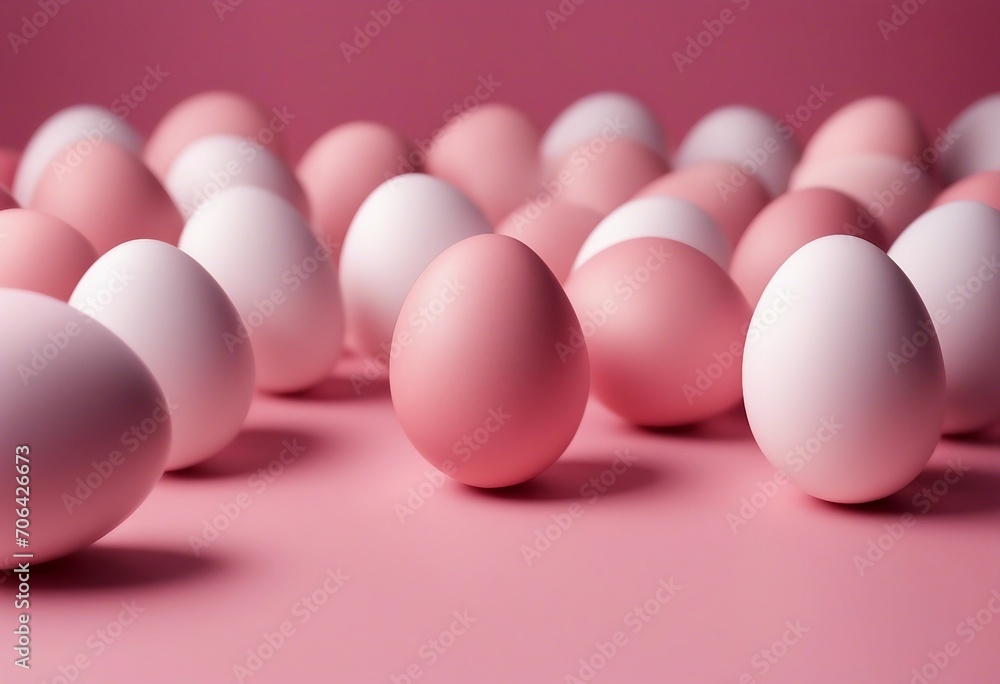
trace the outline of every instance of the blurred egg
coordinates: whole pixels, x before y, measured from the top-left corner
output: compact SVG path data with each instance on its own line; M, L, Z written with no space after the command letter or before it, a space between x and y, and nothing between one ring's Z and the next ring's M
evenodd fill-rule
M662 158L644 146L626 139L606 140L602 138L595 138L575 149L558 161L553 172L542 184L542 190L550 196L590 207L602 214L606 214L628 200L639 190L666 172L668 168Z
M391 178L414 168L414 161L420 162L413 154L410 144L394 131L380 124L363 121L345 123L330 130L311 144L296 167L296 174L306 194L311 210L311 224L318 237L333 248L335 263L339 262L341 247L351 221L363 201L378 185Z
M419 275L434 258L452 244L472 235L492 232L490 224L475 205L457 189L445 181L426 174L405 174L384 182L366 199L354 217L342 247L340 269L348 333L361 352L374 357L386 353L404 299Z
M936 335L942 352L947 380L947 407L944 424L944 433L963 433L985 428L1000 420L1000 260L1000 211L976 201L954 201L927 212L905 230L889 251L889 255L907 275L920 295L930 315L924 322L923 331L928 336ZM915 336L908 347L900 351L893 361L901 367L912 363L912 355L919 354L922 339Z
M175 160L166 176L164 184L178 209L188 219L200 206L229 187L247 186L258 187L277 194L297 208L304 217L309 217L309 206L299 181L285 163L266 148L240 137L228 135L212 135L198 139L182 151Z
M220 134L236 136L251 140L266 147L279 158L284 158L284 132L288 125L296 116L285 108L268 110L258 103L243 95L224 91L206 91L187 98L170 109L160 120L147 141L143 154L144 161L158 178L165 178L178 155L193 142L203 137Z
M136 157L141 153L143 142L141 136L129 125L108 109L92 105L76 105L64 109L51 116L32 134L21 156L12 187L14 196L22 206L30 206L37 186L43 175L51 171L50 166L54 165L66 175L81 165L81 160L86 158L109 141Z
M10 193L8 193L4 187L0 186L0 211L19 207L19 204Z
M573 262L583 243L603 216L593 209L566 201L542 196L531 200L514 211L497 226L496 233L513 237L523 242L539 255L560 281L564 282L569 275Z
M470 198L483 212L491 224L496 224L522 203L536 189L539 179L538 149L540 134L534 122L521 111L503 104L488 104L452 118L436 137L427 153L426 162L427 172L452 183Z
M577 268L600 251L625 240L643 237L655 237L671 239L691 246L710 257L723 269L728 269L732 250L726 237L707 213L692 203L672 197L655 196L628 201L603 218L583 244L572 267Z
M631 423L646 426L677 426L705 420L738 404L741 395L739 359L750 311L745 299L723 269L709 257L687 244L655 236L622 241L600 251L572 272L565 288L580 321L591 363L591 379L594 395L609 409Z
M890 244L902 231L910 223L928 207L937 190L936 184L930 175L912 164L885 155L858 155L849 157L837 157L822 163L799 167L792 179L791 190L813 187L825 187L838 190L852 197L866 208L870 214L881 221L887 239Z
M752 432L763 454L801 490L817 498L840 503L862 503L891 495L910 483L926 465L940 437L944 413L945 374L937 339L928 337L921 350L906 365L894 365L892 357L907 340L919 339L928 314L911 282L884 252L865 240L853 236L833 235L817 239L800 248L779 268L761 296L749 328L743 362L744 403Z
M957 181L937 195L931 206L936 207L949 202L964 200L975 200L991 206L996 209L1000 210L1000 171L986 171L967 176Z
M804 148L801 164L821 163L832 158L850 156L858 154L876 154L889 156L905 161L921 156L928 144L923 127L914 112L902 102L886 96L870 96L855 100L837 111L817 128Z
M710 215L729 240L731 246L736 245L750 221L772 198L755 177L745 175L739 170L726 163L709 161L670 172L655 180L636 193L635 198L654 196L671 196L688 201L698 206Z
M827 188L809 188L790 192L778 197L760 212L750 224L734 252L729 273L752 306L756 305L765 287L779 267L799 248L815 239L829 235L853 235L864 238L884 250L888 247L879 222L852 198L838 191Z
M25 290L0 289L0 317L4 332L0 339L0 441L4 446L5 478L10 485L10 504L0 508L0 522L10 533L0 549L0 568L10 568L22 561L11 558L13 553L31 552L33 565L82 550L118 526L146 499L163 472L171 437L170 418L164 396L152 375L136 354L113 333L61 301ZM27 464L30 494L29 548L15 547L15 468Z
M195 465L216 453L237 435L248 412L254 389L254 359L250 346L239 337L241 317L219 284L192 258L171 245L153 240L136 240L119 245L102 256L83 276L68 302L116 334L140 357L154 376L167 399L172 425L172 436L166 468L172 470Z
M61 220L47 214L25 209L16 208L0 212L0 287L30 290L64 301L68 299L78 281L97 258L96 250L84 236Z
M202 207L189 220L180 239L180 248L200 263L222 287L240 314L243 323L235 338L226 337L228 347L250 343L255 361L257 387L268 392L292 392L312 387L328 377L341 351L344 333L343 312L337 280L337 271L329 250L317 241L306 222L292 205L267 190L246 186L228 189Z
M145 237L176 244L184 222L163 186L137 157L112 142L107 141L94 147L91 153L81 159L77 168L65 169L57 165L50 165L39 180L30 208L51 214L65 221L78 230L93 244L99 255L126 241Z
M598 92L586 96L576 101L559 114L545 132L540 144L541 157L546 165L555 163L581 145L595 138L623 138L645 146L662 159L666 159L666 143L664 133L656 117L647 106L632 96L614 92Z
M588 358L578 321L558 281L537 255L521 242L506 236L490 234L471 237L446 248L421 274L406 297L392 339L397 350L388 369L395 414L414 447L435 467L462 483L480 487L502 487L525 482L545 470L566 450L581 421L589 391Z
M10 193L13 187L17 168L19 164L21 156L20 152L16 150L8 148L0 147L0 187Z
M996 93L982 98L973 103L960 113L939 137L940 167L944 182L949 184L967 176L985 171L1000 170L1000 94Z
M683 169L708 160L728 162L745 175L758 179L773 197L787 190L789 177L799 158L799 150L788 126L784 127L771 115L757 109L745 106L728 106L714 110L700 119L682 140L673 160L675 167Z

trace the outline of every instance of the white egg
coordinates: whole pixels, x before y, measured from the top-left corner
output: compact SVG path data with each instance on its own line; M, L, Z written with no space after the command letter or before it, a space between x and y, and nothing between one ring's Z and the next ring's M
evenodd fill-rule
M332 262L330 246L319 243L302 217L290 203L266 190L246 186L228 189L202 207L187 223L181 236L179 247L196 259L220 284L240 313L243 325L235 339L227 337L228 345L251 344L256 365L257 388L273 392L293 392L314 386L328 376L342 348L344 328L336 267Z
M109 328L130 346L147 365L166 396L174 430L166 469L184 468L207 459L231 441L239 431L249 410L254 388L254 359L250 345L231 342L239 339L241 319L234 305L213 277L189 255L162 241L143 239L123 243L101 256L80 280L68 303Z
M940 153L940 166L943 179L947 185L970 175L984 171L1000 170L1000 105L1000 92L979 99L961 112L945 130L940 131L933 144L935 150Z

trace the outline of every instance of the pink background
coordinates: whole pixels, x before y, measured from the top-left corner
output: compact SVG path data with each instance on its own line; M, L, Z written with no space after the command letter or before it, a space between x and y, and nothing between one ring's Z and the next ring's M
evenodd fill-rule
M420 682L562 682L620 630L626 638L592 682L912 682L912 673L954 640L958 650L933 682L994 683L1000 671L1000 617L986 608L1000 584L1000 436L943 443L919 482L889 500L858 508L822 504L785 485L735 534L726 519L774 475L738 414L689 431L640 432L592 404L567 455L533 484L493 494L446 482L404 523L396 513L432 470L407 443L392 414L385 383L376 383L357 398L349 386L350 359L329 383L302 397L256 399L244 434L218 457L189 473L167 476L135 516L91 549L37 571L33 579L35 666L28 675L0 662L2 682L233 682L233 669L287 620L295 630L247 682L387 682L416 664ZM489 73L502 84L494 98L522 106L543 124L577 96L608 87L640 95L660 114L674 145L697 117L719 104L744 101L784 115L805 102L811 87L824 85L836 95L803 131L858 95L883 91L910 102L933 131L975 98L998 89L1000 4L931 0L885 42L875 23L891 15L891 2L752 2L744 12L728 1L631 3L587 0L553 33L543 13L559 3L402 1L404 10L348 65L337 47L384 2L244 1L220 23L210 2L70 2L17 54L0 44L0 82L5 87L0 144L21 146L38 122L60 107L84 101L107 105L140 81L147 65L171 74L129 118L143 132L182 97L207 88L234 88L297 114L288 132L293 158L321 131L348 119L368 116L423 137ZM738 19L682 74L669 56L728 6ZM853 560L909 512L916 521L863 576ZM235 501L250 502L201 555L193 556L188 539ZM955 458L972 468L923 515L912 497L941 479ZM338 567L349 579L303 624L295 607ZM582 512L539 559L526 564L521 547L570 511ZM592 503L580 487L613 466L616 450L626 450L638 460ZM477 621L431 664L427 645L452 624L454 611L465 612ZM789 621L809 630L764 671L761 651L782 638ZM37 4L4 0L0 7L4 36ZM991 620L966 643L956 626L984 609ZM628 613L651 598L659 612L635 631ZM654 600L658 582L672 578L681 589L663 606ZM11 582L4 581L0 633L9 634ZM283 466L282 442L298 440L306 452ZM143 611L118 631L122 601ZM263 489L259 469L277 472ZM81 655L88 667L72 671Z

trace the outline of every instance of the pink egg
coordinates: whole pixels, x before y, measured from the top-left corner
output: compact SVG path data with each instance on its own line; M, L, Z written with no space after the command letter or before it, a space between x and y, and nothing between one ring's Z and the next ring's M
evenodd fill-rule
M821 163L833 158L865 154L880 154L906 161L922 154L928 144L922 125L913 111L900 101L886 96L870 96L853 101L835 112L817 128L804 149L801 164Z
M996 209L1000 210L1000 171L984 171L966 177L956 182L938 194L931 206L936 207L949 202L964 200L971 200L978 201L991 206Z
M20 205L12 195L2 186L0 186L0 211L19 207Z
M0 147L0 185L9 193L13 187L14 179L21 155L19 151L13 149Z
M938 188L929 173L923 172L911 163L883 155L856 155L848 157L837 157L821 163L798 167L791 181L791 189L800 189L812 187L826 187L838 190L850 196L863 205L870 214L882 222L886 237L890 243L918 216L928 207Z
M91 243L79 232L61 220L47 214L30 210L17 208L0 212L0 287L32 290L66 302L79 280L98 257Z
M496 228L496 233L513 237L523 242L539 255L560 281L564 282L568 277L574 260L582 244L601 220L601 214L591 208L556 199L541 204L536 200L531 200L507 216Z
M143 155L144 161L158 178L165 178L176 157L191 143L202 137L217 134L234 135L252 140L266 147L281 159L284 154L284 132L289 122L297 116L283 108L275 108L269 111L258 103L243 95L224 91L208 91L191 96L173 107L161 119L147 141Z
M124 342L106 328L59 300L24 290L1 289L0 294L0 318L5 333L0 337L0 440L5 446L3 458L11 504L0 508L0 522L9 532L0 548L0 568L12 568L19 562L11 554L30 552L32 565L63 556L92 544L123 522L147 497L162 474L171 437L171 423L164 396L146 366ZM15 547L15 477L30 492L29 547Z
M943 182L952 183L967 176L985 171L1000 169L1000 130L997 125L1000 115L1000 93L992 93L974 102L961 112L951 123L935 143L941 153L940 166Z
M572 273L565 287L580 320L590 355L593 393L606 407L633 424L649 426L673 426L698 422L735 406L741 398L740 357L751 308L725 271L701 251L677 241L652 237L622 241L596 254Z
M608 213L626 201L642 188L667 171L667 165L660 156L644 145L622 138L614 139L609 142L603 138L594 138L578 147L560 159L551 175L543 183L543 191L552 197L560 197L568 201L587 206L603 214Z
M757 180L740 172L724 162L705 162L687 168L673 171L655 180L636 193L635 198L662 195L675 197L686 200L698 206L715 219L717 224L730 240L731 245L736 245L750 221L770 200L770 196Z
M76 168L65 168L60 165L49 165L39 180L30 208L52 214L78 229L95 247L99 255L126 241L146 237L176 244L183 226L183 220L163 186L138 158L112 142L105 141L94 146L90 155L82 157Z
M340 249L351 221L366 197L386 180L415 169L411 155L411 145L395 131L380 124L363 121L357 121L341 125L327 132L311 144L297 166L295 172L307 196L311 210L312 228L320 239L332 247L335 262L339 260Z
M540 258L520 241L502 235L486 234L468 238L446 249L423 271L406 298L393 337L395 350L389 370L392 399L401 426L417 450L438 469L463 483L481 487L500 487L521 483L541 473L559 458L575 435L587 401L589 385L588 358L579 323L558 281Z
M734 252L729 272L752 306L756 306L762 292L771 278L784 261L802 246L823 236L842 234L863 237L882 249L888 249L881 224L852 198L838 191L826 188L809 188L790 192L778 197L760 212L750 224Z
M522 203L536 189L539 179L538 147L541 135L534 122L521 111L503 104L488 104L468 113L458 115L450 121L435 139L427 154L426 171L450 182L461 190L477 204L492 224L496 224Z

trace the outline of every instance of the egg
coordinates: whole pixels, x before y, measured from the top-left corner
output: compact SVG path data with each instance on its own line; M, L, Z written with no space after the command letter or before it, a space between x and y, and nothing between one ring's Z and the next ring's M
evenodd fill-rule
M453 184L467 195L483 212L491 224L496 224L517 207L535 190L540 179L538 152L540 134L535 123L523 112L504 104L486 104L474 110L457 115L436 135L428 151L425 165L426 171Z
M605 215L629 199L639 190L667 171L667 166L660 156L644 146L622 138L612 139L596 138L575 149L556 162L554 171L542 184L543 191L550 196L586 206Z
M59 219L44 213L23 209L15 208L0 212L0 287L32 290L66 302L81 277L98 257L95 248L78 231Z
M674 166L682 169L706 161L722 161L730 164L747 176L757 178L773 197L787 190L789 177L799 158L799 150L787 127L783 128L773 116L754 108L745 106L727 106L712 111L699 120L681 142L673 158Z
M21 153L17 150L0 146L0 187L4 188L9 193L13 187L16 171L20 161Z
M833 235L816 239L797 250L776 272L757 303L747 336L743 361L744 402L751 430L764 456L801 490L817 498L840 503L862 503L891 495L910 483L926 465L940 437L945 407L945 374L938 340L923 331L928 312L908 278L884 252L865 240L853 236ZM894 355L904 353L910 343L920 347L907 364L895 364Z
M202 137L219 134L233 135L250 140L266 147L279 158L284 157L284 133L289 123L298 116L284 108L274 108L270 111L255 101L243 95L225 91L206 91L187 98L173 107L160 119L145 145L143 156L144 161L158 178L165 178L178 155L192 143Z
M164 470L172 428L166 400L154 378L139 357L113 333L59 300L24 290L0 289L0 319L5 333L0 337L0 432L10 499L0 510L0 523L10 532L0 550L0 568L11 568L24 561L12 558L14 553L33 553L32 565L82 550L118 526L147 498ZM16 495L30 498L28 547L15 547ZM15 484L26 489L15 491Z
M967 176L985 171L1000 170L1000 132L996 123L1000 118L1000 93L995 93L984 97L971 104L956 117L943 133L938 150L940 154L939 166L944 181L949 184Z
M688 201L698 206L711 216L729 240L731 246L735 246L751 220L772 198L756 178L744 174L727 163L709 161L672 171L656 179L637 192L633 198L656 196L670 196Z
M439 254L454 243L473 235L492 232L491 225L475 205L457 189L446 181L424 174L404 174L383 183L365 200L352 221L342 248L340 270L346 320L350 338L360 351L372 357L387 354L396 321L407 293L425 267Z
M241 320L236 308L213 277L189 255L166 243L143 239L121 244L105 254L86 272L70 297L69 304L96 320L121 338L146 363L169 402L173 434L166 466L170 470L188 467L209 458L232 440L239 431L248 412L254 389L254 359L251 347L240 336Z
M213 135L198 139L182 151L171 166L163 183L182 216L188 218L203 204L228 187L249 186L263 188L276 194L295 206L303 216L309 217L309 206L304 192L297 178L284 162L267 149L243 138L227 135Z
M0 185L0 211L15 208L19 208L19 204L10 193L9 193Z
M578 268L597 253L610 246L626 240L643 237L659 237L675 240L693 247L710 257L723 269L728 268L732 250L726 238L710 216L696 205L677 198L665 197L647 197L626 202L606 216L586 239L575 260L573 268Z
M646 147L662 159L666 159L666 142L664 132L656 117L646 105L632 96L615 92L597 92L579 99L562 111L548 127L540 143L540 154L545 164L553 164L583 144L595 138L604 137L609 134L627 139Z
M838 190L852 197L866 208L870 214L882 222L886 239L891 243L902 231L910 223L929 206L937 190L936 184L931 176L910 163L883 155L856 155L848 157L836 157L825 162L799 167L792 179L791 189L800 189L812 187L825 187Z
M109 140L97 145L72 168L51 164L38 181L30 208L56 216L80 231L93 245L100 255L119 244L137 238L150 238L176 244L183 225L183 220L165 189L137 157Z
M989 205L996 209L1000 210L1000 170L996 171L986 171L970 175L956 182L937 195L931 206L936 207L949 202L961 200L975 200Z
M420 275L404 301L393 337L394 354L388 370L393 407L404 432L420 454L443 473L463 483L479 487L501 487L521 483L541 473L559 458L576 434L587 401L589 384L588 356L577 319L557 279L538 256L520 241L503 235L473 235L445 249Z
M600 402L630 423L646 426L675 426L699 422L737 405L741 396L739 358L751 308L723 268L700 250L680 242L652 236L621 241L595 254L572 273L565 288L579 318L590 357L593 393Z
M342 244L351 221L365 198L383 182L397 175L413 170L420 159L414 153L409 143L393 130L380 124L364 121L355 121L338 126L326 132L310 145L297 165L295 172L306 194L311 211L311 224L318 237L334 249L334 261L338 263Z
M507 216L496 228L495 233L513 237L523 242L539 255L560 281L564 282L569 275L574 260L580 248L601 219L602 215L593 209L558 199L553 199L543 195L526 203Z
M944 424L944 433L961 433L986 428L1000 420L1000 299L1000 211L976 201L955 201L926 212L905 230L889 251L889 255L907 275L919 293L930 314L923 322L926 335L936 335L941 347L947 380L947 407ZM911 361L907 348L895 360L898 365L908 365Z
M269 392L285 393L308 389L328 377L343 345L344 320L336 269L329 248L317 241L303 218L291 204L267 190L248 186L229 188L201 207L187 223L178 245L212 275L235 306L243 323L235 337L226 336L226 346L250 345L254 356L256 387Z
M91 155L94 150L105 146L103 142L111 142L133 155L138 156L141 152L143 144L141 136L129 125L108 109L92 105L76 105L64 109L51 116L32 134L21 156L12 187L14 196L22 206L30 206L37 186L41 179L49 170L50 165L55 165L65 172L72 170L81 164L81 160Z
M765 287L782 263L798 249L812 240L829 235L853 235L864 238L883 249L888 247L880 223L852 198L836 190L816 187L793 191L780 196L763 209L753 220L734 251L730 271L731 276L752 306L756 305Z
M920 156L929 145L921 123L913 111L899 100L885 96L870 96L855 100L838 110L818 127L804 148L801 163L804 165L857 154L880 154L907 161Z

